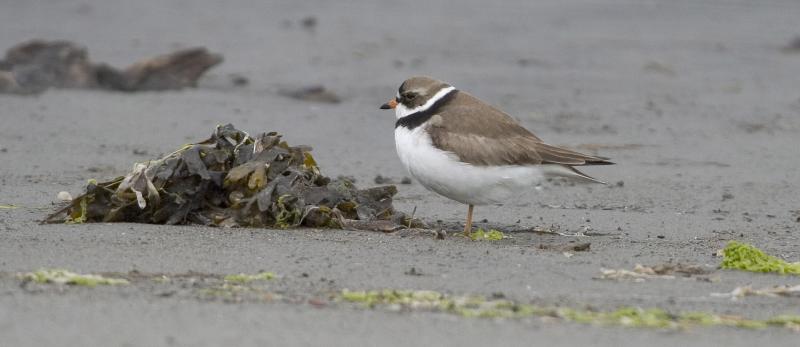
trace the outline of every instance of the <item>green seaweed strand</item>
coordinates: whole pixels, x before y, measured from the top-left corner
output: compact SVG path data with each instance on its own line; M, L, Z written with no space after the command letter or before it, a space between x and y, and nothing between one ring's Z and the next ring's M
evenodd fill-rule
M721 266L724 269L733 269L754 272L787 274L800 275L800 263L790 263L772 256L766 254L762 251L754 246L736 241L730 241L722 252L724 256Z
M373 309L383 308L389 310L436 311L456 315L467 318L511 318L544 317L555 318L578 323L640 328L673 329L689 328L695 326L725 326L750 329L763 329L771 326L788 328L794 330L800 328L800 315L783 315L761 320L729 315L720 315L709 312L690 312L674 314L660 308L621 307L611 311L601 311L564 307L547 307L530 304L521 304L505 299L490 299L479 296L452 296L433 291L397 290L392 289L361 291L352 291L344 289L337 297L342 301L361 304L364 308Z

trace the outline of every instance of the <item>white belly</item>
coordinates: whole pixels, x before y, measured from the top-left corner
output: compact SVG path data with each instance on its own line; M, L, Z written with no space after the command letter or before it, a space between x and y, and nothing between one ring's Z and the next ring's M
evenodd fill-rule
M429 135L423 131L424 125L411 130L404 127L397 127L395 131L396 149L401 161L412 176L428 189L448 198L465 204L480 205L503 202L516 193L533 187L544 179L549 173L564 170L561 166L552 165L512 166L477 166L460 162L454 154L437 149L432 145Z

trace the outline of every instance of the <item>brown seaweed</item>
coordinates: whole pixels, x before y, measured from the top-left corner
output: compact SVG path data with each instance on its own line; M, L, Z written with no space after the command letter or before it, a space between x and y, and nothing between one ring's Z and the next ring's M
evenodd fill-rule
M71 201L69 205L47 217L44 223L125 222L164 224L199 224L213 226L275 227L282 228L301 226L363 229L365 225L377 225L381 231L392 230L388 225L407 226L408 220L403 213L393 210L392 198L398 190L392 185L358 189L350 180L338 179L332 181L321 173L308 147L288 145L279 134L273 132L254 137L229 125L217 127L210 138L201 142L187 145L160 159L134 164L133 170L125 176L99 183L91 179L85 193Z

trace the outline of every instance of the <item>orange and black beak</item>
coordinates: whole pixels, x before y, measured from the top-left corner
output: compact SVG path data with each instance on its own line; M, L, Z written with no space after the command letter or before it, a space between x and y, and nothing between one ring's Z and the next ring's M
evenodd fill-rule
M395 98L393 99L392 99L386 103L380 106L380 109L394 109L398 104L397 99Z

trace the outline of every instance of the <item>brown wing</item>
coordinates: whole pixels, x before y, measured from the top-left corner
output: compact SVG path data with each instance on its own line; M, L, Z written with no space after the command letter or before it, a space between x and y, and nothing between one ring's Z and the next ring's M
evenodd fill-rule
M455 153L461 161L481 166L494 165L518 165L559 164L572 166L613 164L607 158L587 155L543 143L538 137L520 125L510 116L464 92L459 92L456 98L431 119L427 129L431 136L433 145L440 149Z

